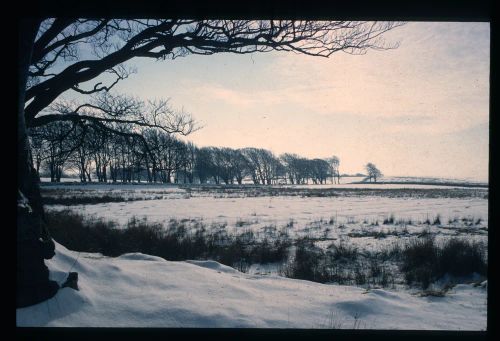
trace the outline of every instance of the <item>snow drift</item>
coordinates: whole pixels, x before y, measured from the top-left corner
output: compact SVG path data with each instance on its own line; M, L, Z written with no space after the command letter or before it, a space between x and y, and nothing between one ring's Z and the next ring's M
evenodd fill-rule
M55 297L37 305L16 310L17 326L114 327L181 327L210 328L214 327L277 328L332 328L482 330L486 329L486 281L480 286L462 284L456 286L443 297L423 297L406 292L376 289L368 290L357 287L321 284L272 276L248 275L213 261L170 262L161 258L138 253L128 254L115 258L105 257L99 254L72 252L56 242L56 256L46 262L51 272L51 279L63 283L69 270L79 272L79 292L69 288L62 288Z

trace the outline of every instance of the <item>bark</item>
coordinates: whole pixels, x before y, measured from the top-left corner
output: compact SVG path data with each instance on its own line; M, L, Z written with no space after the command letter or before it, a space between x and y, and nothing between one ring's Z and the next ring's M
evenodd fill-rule
M28 73L34 42L40 23L38 19L23 19L19 21L18 70L18 102L17 123L18 175L17 184L18 188L17 207L17 274L16 307L25 307L41 302L53 296L57 292L58 286L56 282L49 280L49 272L43 260L53 258L55 245L51 240L44 222L44 214L39 185L39 179L33 166L24 115L25 92Z

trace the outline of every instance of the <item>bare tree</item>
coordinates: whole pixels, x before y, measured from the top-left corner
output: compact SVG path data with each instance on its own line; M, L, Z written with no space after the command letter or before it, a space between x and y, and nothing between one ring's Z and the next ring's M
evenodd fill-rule
M212 147L204 147L198 149L196 153L195 172L198 177L201 184L206 183L209 178L214 175L214 166L212 156ZM218 183L218 179L216 175L214 178L215 182Z
M308 160L310 165L311 172L310 175L312 180L314 184L321 184L326 183L326 181L330 173L330 166L328 162L324 160L320 159L314 159L312 160Z
M194 182L195 168L196 160L197 148L192 142L184 143L184 148L179 149L178 153L182 154L178 157L181 161L180 169L177 170L176 175L177 183L182 176L183 183L188 183L192 184Z
M248 162L248 169L251 176L254 184L260 184L263 177L263 172L261 162L260 163L259 150L256 148L243 148L241 151L243 155L244 155Z
M250 175L249 162L243 154L241 149L230 149L229 154L230 152L231 165L233 170L233 174L238 184L241 185L245 177Z
M298 162L297 161L301 158L296 154L285 153L280 156L280 159L284 166L286 171L288 180L289 180L292 185L296 182L298 183L300 176L300 170L298 166Z
M283 51L291 51L308 55L327 57L338 51L354 54L363 54L369 49L380 49L395 48L397 44L385 44L382 34L402 24L393 22L370 22L348 21L230 20L112 20L105 19L90 20L60 18L46 20L40 23L40 28L33 45L33 53L30 62L28 86L25 101L32 101L24 108L27 126L33 125L40 119L37 115L66 91L70 89L82 94L92 94L108 91L120 81L128 77L134 71L123 64L134 57L146 57L158 59L174 59L192 54L209 55L222 52L229 52L243 54L256 52ZM104 72L114 75L115 79L110 85L104 85L99 81L84 90L82 85L95 79ZM83 50L92 51L93 59L82 60ZM52 70L62 64L66 65L63 71L56 73Z
M89 139L88 143L91 155L93 159L95 167L96 176L99 182L108 182L108 169L110 165L113 145L113 141L112 136L108 131L96 129L92 129L89 135Z
M280 165L279 161L272 152L264 149L259 149L259 154L260 164L262 167L261 180L263 184L271 185L275 181L277 177L279 166Z
M280 163L278 159L273 155L273 153L265 149L253 148L245 148L241 150L241 151L247 161L248 172L251 176L254 184L264 184L270 185L276 178L279 168Z
M37 134L31 130L29 139L31 152L32 152L32 156L37 177L40 177L40 174L42 163L45 159L48 148L47 141L43 138L42 134Z
M331 157L326 159L326 160L329 164L331 168L332 183L335 183L335 177L337 180L337 184L341 183L340 182L340 172L339 170L340 160L337 156L333 156Z
M382 174L378 168L372 163L367 163L367 166L366 164L365 168L368 174L368 178L370 179L370 183L371 182L373 178L375 183L376 182L378 178L382 176Z
M35 140L39 142L40 149L36 151L37 162L43 163L50 173L51 182L60 182L61 177L65 166L68 166L68 161L72 153L77 147L68 143L70 140L74 141L79 140L83 137L77 135L82 133L76 131L77 127L71 123L67 122L55 122L36 129L32 128L30 131Z

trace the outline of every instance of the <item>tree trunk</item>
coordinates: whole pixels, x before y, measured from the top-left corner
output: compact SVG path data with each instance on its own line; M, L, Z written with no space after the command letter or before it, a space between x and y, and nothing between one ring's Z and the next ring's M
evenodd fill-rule
M55 246L50 237L44 222L44 214L39 185L39 179L33 166L25 121L24 110L27 78L35 38L40 24L40 20L34 19L23 19L19 21L18 62L18 103L17 122L18 176L17 185L18 189L17 204L17 276L16 307L25 307L44 301L55 295L58 289L57 282L49 280L49 272L43 260L53 258Z
M56 166L56 182L60 183L61 178L62 174L62 167L58 166Z
M106 165L103 165L102 174L102 178L104 183L107 183L107 176L106 169Z

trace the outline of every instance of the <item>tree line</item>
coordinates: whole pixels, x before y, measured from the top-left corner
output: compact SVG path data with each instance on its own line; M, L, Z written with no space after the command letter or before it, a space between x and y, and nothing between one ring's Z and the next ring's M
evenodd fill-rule
M199 147L190 142L185 142L174 135L158 129L146 127L139 130L129 127L121 126L122 135L84 122L55 121L39 127L30 128L30 137L33 165L39 177L44 172L50 176L51 182L60 182L64 172L69 170L78 173L81 182L134 182L189 183L242 184L246 178L254 184L268 185L281 183L300 184L326 184L328 180L340 184L339 158L335 156L323 159L318 158L310 159L296 154L286 153L278 156L266 149L258 148Z

